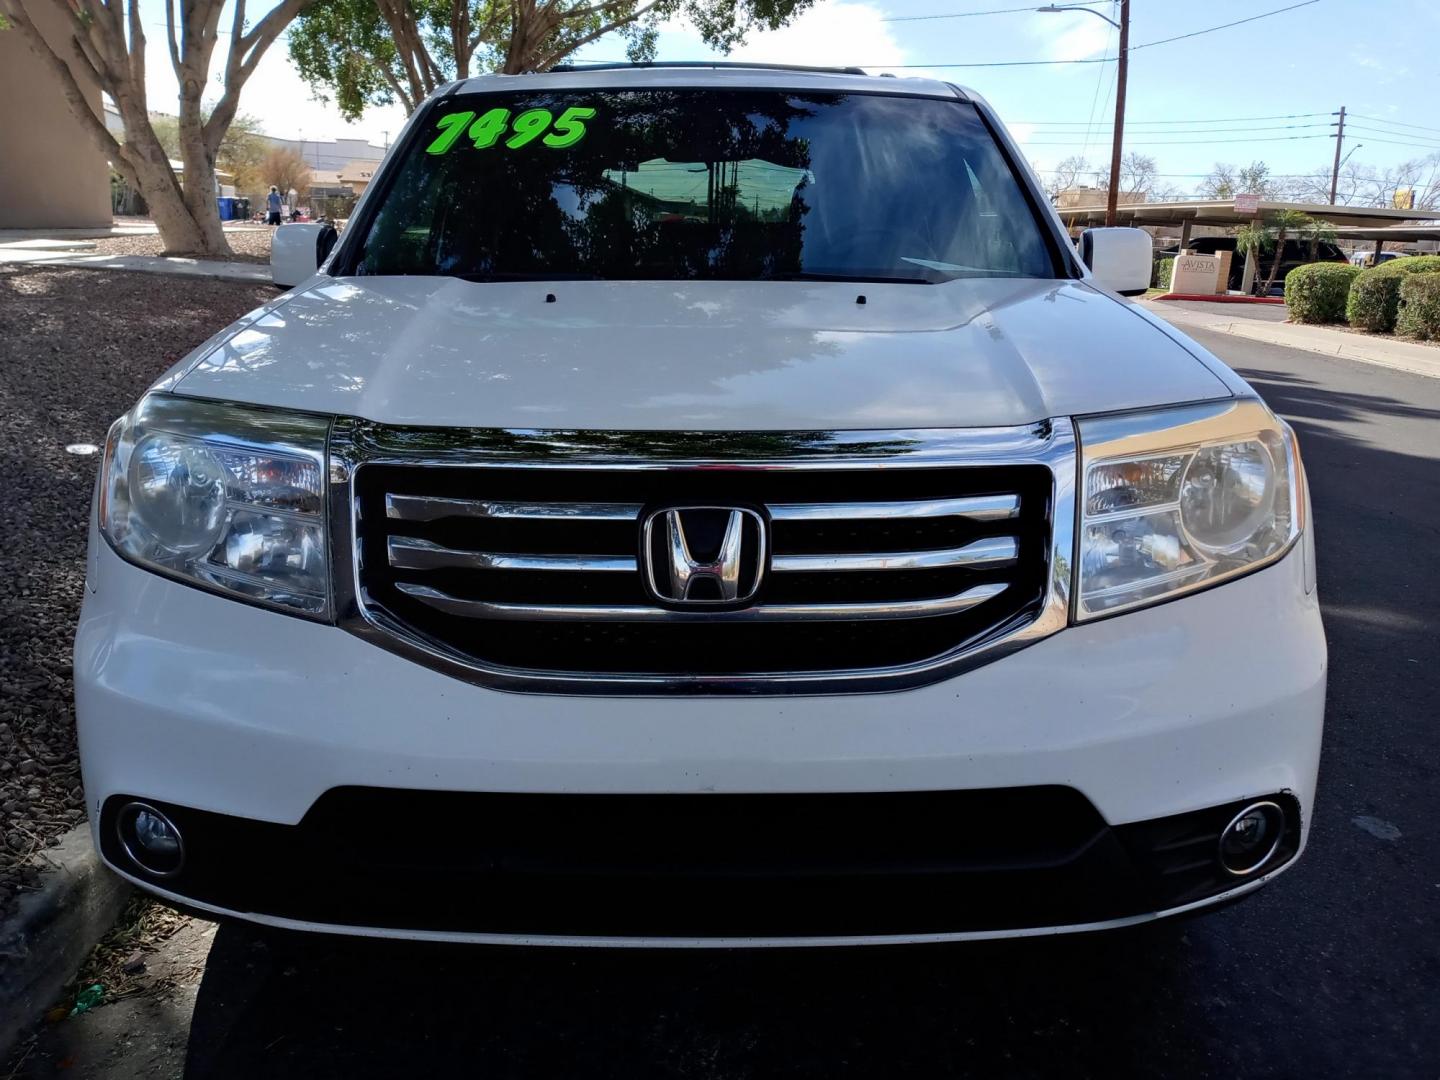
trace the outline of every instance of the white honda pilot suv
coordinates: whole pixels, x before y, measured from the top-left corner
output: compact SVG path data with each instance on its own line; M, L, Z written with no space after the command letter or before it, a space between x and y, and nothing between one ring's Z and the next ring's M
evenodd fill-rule
M1238 898L1293 864L1306 840L1315 789L1327 673L1304 477L1293 434L1223 362L1120 296L1148 283L1151 244L1135 230L1092 230L1074 247L1013 142L984 100L953 85L843 71L655 64L473 79L447 86L418 109L337 240L326 226L285 226L275 236L276 282L298 286L229 327L170 370L108 434L99 483L74 675L84 774L98 849L112 869L173 904L281 927L412 938L561 944L784 945L1002 937L1133 924Z

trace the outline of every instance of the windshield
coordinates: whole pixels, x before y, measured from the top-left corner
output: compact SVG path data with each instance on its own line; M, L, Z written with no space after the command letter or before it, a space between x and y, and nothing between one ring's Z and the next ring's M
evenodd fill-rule
M480 280L595 279L824 279L932 283L964 276L1055 277L1055 268L1036 219L1010 167L971 104L897 95L660 89L464 95L441 99L432 106L366 231L353 271L365 275L454 275Z

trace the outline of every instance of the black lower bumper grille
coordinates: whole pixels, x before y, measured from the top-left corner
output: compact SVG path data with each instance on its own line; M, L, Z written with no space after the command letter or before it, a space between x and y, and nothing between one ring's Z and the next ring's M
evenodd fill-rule
M1227 890L1238 883L1216 865L1212 840L1241 804L1111 829L1080 793L1062 786L944 792L752 795L557 795L448 793L340 787L322 797L298 826L275 825L157 803L184 835L187 863L180 874L155 884L188 899L234 911L345 926L533 935L723 937L879 935L1003 930L1105 921L1170 908ZM118 841L115 818L129 797L109 799L102 815L102 850L113 863L143 878ZM1290 828L1266 870L1289 860L1298 848L1298 807L1281 796Z

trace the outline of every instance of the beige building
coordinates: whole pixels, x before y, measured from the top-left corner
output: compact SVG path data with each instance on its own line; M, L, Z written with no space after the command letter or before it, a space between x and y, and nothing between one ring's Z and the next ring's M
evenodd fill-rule
M110 226L112 219L108 161L84 126L72 114L56 77L31 50L17 31L0 32L0 100L6 103L0 111L0 228L90 228ZM28 9L43 34L64 56L67 29L64 17L50 4L32 4ZM97 116L102 116L100 87L82 83L89 104Z
M339 181L347 186L351 192L358 196L364 192L379 165L378 161L361 160L348 163L339 171Z

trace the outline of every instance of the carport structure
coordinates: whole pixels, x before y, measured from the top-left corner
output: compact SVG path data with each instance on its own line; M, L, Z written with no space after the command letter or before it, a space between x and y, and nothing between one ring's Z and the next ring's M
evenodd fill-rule
M1354 226L1336 227L1336 240L1363 241L1375 241L1374 253L1377 260L1386 243L1417 244L1427 242L1434 246L1425 250L1432 252L1440 252L1440 223L1399 225L1379 228L1369 228Z
M1201 225L1235 228L1251 223L1261 224L1279 211L1294 210L1335 226L1338 239L1376 240L1378 252L1384 242L1440 239L1440 212L1248 199L1243 196L1229 200L1206 200L1120 204L1117 209L1117 225L1144 227L1179 227L1181 251L1189 245L1192 226ZM1102 226L1105 222L1105 205L1065 208L1058 213L1071 230ZM1256 269L1252 255L1247 253L1244 281L1251 282Z

